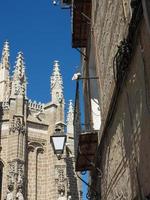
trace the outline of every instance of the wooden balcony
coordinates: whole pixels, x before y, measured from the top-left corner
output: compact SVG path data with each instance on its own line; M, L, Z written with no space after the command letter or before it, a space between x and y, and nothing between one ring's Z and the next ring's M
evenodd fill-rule
M92 170L93 166L91 163L94 163L98 144L98 133L96 132L88 132L80 134L79 139L78 145L78 149L76 161L76 171L79 171Z
M72 34L72 47L75 48L82 48L87 46L87 42L90 28L90 20L88 19L91 19L91 0L74 0L73 3L72 7L73 11Z

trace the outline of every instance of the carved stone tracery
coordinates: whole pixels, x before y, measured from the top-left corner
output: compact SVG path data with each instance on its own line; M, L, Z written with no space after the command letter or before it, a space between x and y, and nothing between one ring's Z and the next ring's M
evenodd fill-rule
M9 185L15 184L14 183L16 180L18 185L18 186L22 186L23 185L24 175L24 163L20 161L13 161L9 163L8 177L8 181Z
M19 188L22 188L23 187L24 179L24 164L23 163L19 163L18 166L18 172L17 183Z
M55 167L56 177L55 179L58 193L58 196L65 196L65 188L66 182L65 171L65 167L66 166L60 165Z
M9 162L8 173L7 177L8 179L8 190L10 187L14 190L17 189L15 190L22 189L23 191L24 185L24 165L23 161L19 160L16 160Z
M15 179L15 170L16 172L15 167L15 162L10 162L9 165L8 176L7 174L8 180L8 186L13 185L14 185L16 177Z
M20 83L16 83L15 86L15 95L24 95L25 93L26 85L24 84L21 85Z
M22 124L21 119L22 118L16 117L12 120L10 128L10 131L14 132L17 131L20 133L20 132L24 134L26 129L25 130L25 126Z
M9 102L7 101L3 101L2 104L2 109L4 110L8 110L9 108Z

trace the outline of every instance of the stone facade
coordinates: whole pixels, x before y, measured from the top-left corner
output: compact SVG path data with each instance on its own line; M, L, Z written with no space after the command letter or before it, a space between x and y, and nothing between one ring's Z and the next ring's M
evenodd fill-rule
M54 154L50 140L50 136L53 134L58 123L64 123L64 109L63 82L59 67L58 61L54 61L53 73L50 79L51 93L52 98L51 102L44 104L38 103L35 101L28 100L26 93L26 80L24 60L22 52L18 53L17 59L12 78L9 75L9 47L8 42L6 42L3 49L1 62L0 65L0 148L0 195L2 200L7 199L5 200L16 199L21 200L25 199L32 200L39 200L72 199L74 200L79 199L77 186L73 194L68 186L69 175L67 175L68 164L65 159L58 160ZM70 167L70 169L74 175L74 169ZM74 176L74 182L77 183L76 176ZM73 159L69 157L68 159Z
M90 30L87 47L81 50L85 53L86 57L82 56L82 77L90 77L94 75L97 79L95 84L95 80L83 80L83 86L85 98L85 124L90 123L92 129L94 121L91 106L89 102L93 97L88 95L90 90L92 96L96 92L100 111L101 118L96 122L100 124L98 149L95 155L95 162L96 166L91 173L91 178L90 199L113 200L117 200L121 199L126 200L150 199L150 182L149 178L150 168L150 150L149 145L150 139L149 135L150 125L150 111L149 107L150 103L150 97L149 93L150 85L150 70L149 66L150 62L149 54L150 50L150 34L149 29L150 17L149 19L150 7L148 1L142 0L95 0L91 1L92 7L91 13Z

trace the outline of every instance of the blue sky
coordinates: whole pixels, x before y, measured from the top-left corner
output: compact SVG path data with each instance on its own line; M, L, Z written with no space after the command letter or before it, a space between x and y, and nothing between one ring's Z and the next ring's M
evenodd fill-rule
M63 76L64 84L64 92L67 105L70 98L74 100L75 92L75 82L71 80L72 76L76 71L78 66L80 66L80 56L78 52L71 47L71 23L70 10L63 10L58 6L53 6L50 0L5 0L0 0L0 50L2 50L3 45L4 41L8 40L10 44L10 58L11 72L15 63L16 57L18 51L23 51L26 65L26 72L28 80L27 94L29 99L36 100L37 102L41 102L45 103L50 101L50 76L52 72L53 66L53 60L60 60L60 68Z
M53 64L53 60L60 60L60 66L63 77L64 83L66 103L68 103L68 99L74 99L74 91L75 83L71 80L72 76L76 70L76 68L79 64L79 54L76 50L71 48L71 25L70 10L63 10L58 6L53 6L50 0L17 0L13 1L9 0L0 0L0 49L2 49L3 44L5 40L8 40L10 44L10 56L11 70L15 64L16 56L18 51L23 51L26 65L26 72L28 79L28 88L27 93L29 98L37 100L37 101L46 102L50 101L50 77L52 70Z

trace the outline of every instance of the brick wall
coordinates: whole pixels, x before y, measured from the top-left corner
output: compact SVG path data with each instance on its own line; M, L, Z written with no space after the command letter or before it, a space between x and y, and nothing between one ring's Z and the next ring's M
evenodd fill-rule
M116 0L96 1L92 0L92 18L91 41L89 48L94 49L95 53L94 55L96 71L99 78L100 108L101 109L102 125L100 135L101 140L99 146L97 156L97 166L103 174L101 176L96 169L92 174L91 181L92 185L97 189L100 199L110 200L121 199L132 200L130 199L140 198L150 194L149 185L150 162L149 145L150 139L149 135L150 125L149 120L150 116L150 93L149 95L150 83L149 79L150 75L150 70L149 66L150 60L149 54L150 50L150 36L144 19L141 14L141 19L136 34L138 35L132 39L134 40L133 52L130 64L129 64L125 81L122 86L116 101L116 105L110 123L104 128L110 107L113 93L115 88L114 72L113 68L114 60L120 42L127 37L129 25L132 15L130 3L130 0ZM89 57L93 53L89 52Z
M97 74L99 77L100 99L100 103L102 119L102 125L106 118L114 87L115 83L114 84L113 64L113 60L116 53L118 49L118 46L122 40L127 36L128 25L131 18L130 0L115 0L113 1L109 0L103 1L92 1L92 24L91 43L94 47L95 51L95 57Z

